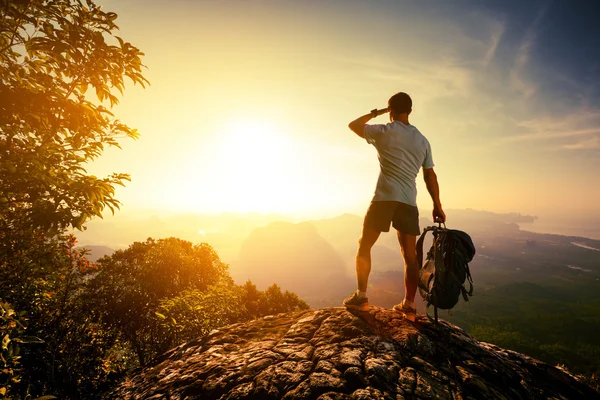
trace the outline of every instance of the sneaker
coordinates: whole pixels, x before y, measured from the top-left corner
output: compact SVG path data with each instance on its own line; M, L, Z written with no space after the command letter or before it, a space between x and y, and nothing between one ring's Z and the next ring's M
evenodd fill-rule
M368 311L369 309L368 298L359 298L356 292L354 292L350 297L346 298L343 302L343 304L346 308L361 311Z
M402 314L407 319L412 322L415 322L417 313L416 308L412 308L404 305L404 301L402 301L402 302L394 306L393 309L398 312Z

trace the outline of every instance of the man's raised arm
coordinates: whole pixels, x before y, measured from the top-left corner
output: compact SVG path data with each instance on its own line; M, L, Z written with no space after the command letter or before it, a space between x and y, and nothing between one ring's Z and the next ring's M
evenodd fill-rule
M446 222L446 216L442 208L442 207L439 195L439 185L437 180L437 176L432 168L423 168L423 174L427 189L433 201L433 206L434 206L432 215L434 223L442 222Z
M375 109L371 111L371 113L362 116L349 123L348 127L355 133L362 138L364 138L364 128L368 121L375 117L389 112L389 108L379 110Z

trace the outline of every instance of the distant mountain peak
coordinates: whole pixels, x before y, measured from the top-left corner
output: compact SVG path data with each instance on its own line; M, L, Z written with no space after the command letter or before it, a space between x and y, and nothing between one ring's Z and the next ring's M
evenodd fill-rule
M191 341L167 352L114 391L109 397L122 399L153 398L219 399L317 399L321 400L344 399L407 399L412 398L467 399L543 399L552 398L587 399L598 398L599 394L563 370L515 352L477 341L457 327L444 321L436 325L423 317L412 325L392 310L374 307L367 313L352 313L342 308L329 308L280 314L222 328L205 337Z
M94 262L103 257L108 256L114 253L116 250L107 246L99 245L83 245L76 248L78 250L84 250L88 251L87 258Z
M334 293L336 297L342 296L352 289L353 279L346 277L344 261L326 239L319 235L315 226L307 222L298 223L280 222L275 222L263 227L256 228L242 244L236 264L234 279L251 280L260 288L264 288L274 283L280 285L283 289L293 291L304 298L317 296L327 297Z

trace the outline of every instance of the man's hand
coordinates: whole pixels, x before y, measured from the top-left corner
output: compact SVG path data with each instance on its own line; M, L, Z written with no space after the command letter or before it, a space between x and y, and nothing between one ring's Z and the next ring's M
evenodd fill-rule
M375 117L388 113L390 111L389 108L386 108L382 109L376 109L372 110L373 117Z
M446 219L446 216L441 206L441 205L437 206L434 206L433 212L432 214L434 223L445 223Z

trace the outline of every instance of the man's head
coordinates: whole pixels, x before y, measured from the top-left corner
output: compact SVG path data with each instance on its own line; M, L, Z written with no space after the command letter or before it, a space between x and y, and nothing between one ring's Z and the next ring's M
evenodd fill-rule
M406 114L407 117L411 113L412 109L412 101L409 95L403 92L399 92L394 95L390 98L388 102L388 106L390 110L390 116L391 120L395 120L399 119L401 114Z

